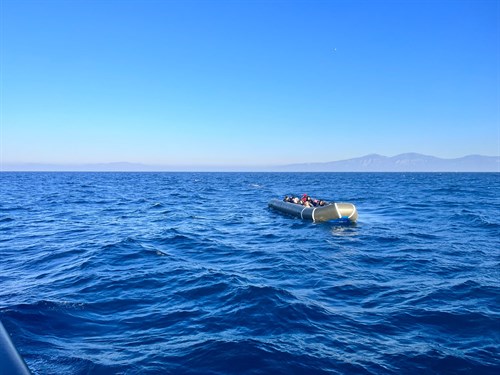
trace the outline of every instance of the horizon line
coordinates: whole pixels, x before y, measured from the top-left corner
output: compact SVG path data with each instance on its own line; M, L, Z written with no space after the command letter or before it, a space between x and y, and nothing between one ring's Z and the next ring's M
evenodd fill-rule
M374 153L352 158L325 162L301 162L281 164L153 164L123 161L115 162L74 163L13 162L8 163L0 162L0 172L73 172L201 172L294 172L293 168L298 168L297 172L309 172L303 168L332 168L336 166L342 168L337 172L452 172L456 171L463 172L469 171L474 172L500 171L500 156L492 156L476 154L471 154L455 158L445 158L411 152L388 156ZM420 160L420 165L405 164L408 169L398 164L398 157L415 158L414 162L419 163L418 158L424 158L427 160ZM393 164L379 165L379 171L376 166L370 166L371 162L370 158L380 158L379 163L390 162L394 158ZM463 163L470 162L467 166L463 165L457 169L457 165L450 165L454 163ZM470 164L471 158L480 158L475 164ZM495 169L484 164L498 163ZM311 172L329 172L328 170L311 170ZM432 162L444 164L438 166Z

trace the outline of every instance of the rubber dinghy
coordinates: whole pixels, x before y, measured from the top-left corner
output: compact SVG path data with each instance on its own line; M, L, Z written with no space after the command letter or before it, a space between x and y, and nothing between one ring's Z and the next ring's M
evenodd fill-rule
M295 216L303 219L312 220L313 222L334 221L348 223L355 223L358 217L358 213L355 206L350 203L338 203L332 202L324 206L314 207L306 207L300 204L292 203L277 199L272 199L268 205L272 208L283 213Z
M0 374L19 375L30 375L31 373L13 343L11 339L9 334L4 327L0 320Z

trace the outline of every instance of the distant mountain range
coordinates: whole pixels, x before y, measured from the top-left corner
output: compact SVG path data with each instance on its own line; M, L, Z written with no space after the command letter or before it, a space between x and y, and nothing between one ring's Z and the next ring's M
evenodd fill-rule
M284 166L279 170L287 171L342 172L500 172L500 157L475 155L470 155L459 158L451 159L447 159L415 153L406 153L390 157L376 154L372 154L357 158L337 161L318 163L296 164Z
M325 162L267 166L184 166L152 165L122 162L116 163L76 164L72 165L31 163L19 164L0 164L0 171L126 171L130 172L135 171L139 172L144 171L267 171L290 172L500 172L500 156L491 156L471 155L453 159L447 159L415 153L407 153L389 157L376 154L372 154L356 158L337 161Z

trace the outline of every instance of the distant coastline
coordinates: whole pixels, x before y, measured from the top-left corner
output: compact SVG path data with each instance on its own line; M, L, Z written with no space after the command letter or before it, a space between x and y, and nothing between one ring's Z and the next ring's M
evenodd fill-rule
M122 162L114 163L72 164L14 163L4 163L0 165L0 172L45 172L170 172L287 172L500 172L500 156L469 155L459 158L448 159L416 153L406 153L390 157L377 154L371 154L356 158L327 162L301 163L281 165L256 165L252 166L232 165L152 165L137 163Z
M372 154L357 158L321 163L297 164L285 166L284 170L296 171L339 172L500 172L500 156L469 155L459 158L448 159L415 153L406 153L390 157L377 154Z

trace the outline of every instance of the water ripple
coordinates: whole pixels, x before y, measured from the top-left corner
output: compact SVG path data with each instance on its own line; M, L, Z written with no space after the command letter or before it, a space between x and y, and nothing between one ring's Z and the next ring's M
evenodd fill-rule
M499 373L500 263L500 174L225 173L3 173L0 195L0 245L3 257L0 267L0 317L34 374L56 373L81 374L218 374L223 373L246 374L419 374L423 373L492 374ZM327 199L356 203L360 215L358 223L350 226L307 222L279 214L267 208L269 198L290 193L307 193Z

